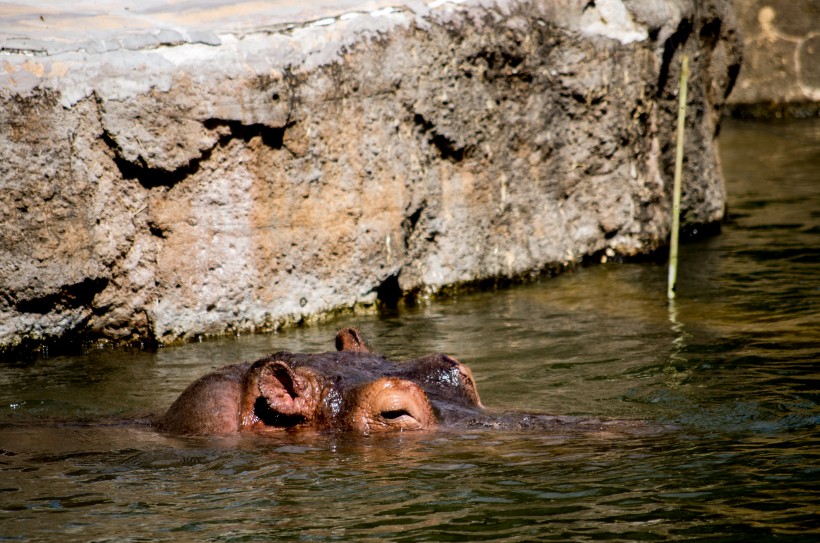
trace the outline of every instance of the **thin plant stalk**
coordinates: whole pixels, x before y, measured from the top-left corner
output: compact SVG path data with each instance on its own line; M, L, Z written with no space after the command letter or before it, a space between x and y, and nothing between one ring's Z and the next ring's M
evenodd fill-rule
M684 140L684 136L689 68L687 55L683 55L679 89L679 103L677 123L677 139L673 194L672 220L669 263L668 280L668 299L674 299L677 281L677 268L680 222L680 210Z

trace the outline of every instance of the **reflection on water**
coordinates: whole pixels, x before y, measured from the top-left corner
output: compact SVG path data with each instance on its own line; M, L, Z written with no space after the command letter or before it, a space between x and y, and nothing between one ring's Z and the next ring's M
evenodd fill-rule
M666 268L653 264L610 264L581 269L537 284L489 293L472 294L388 316L356 318L376 348L398 359L443 350L472 366L484 403L493 408L646 419L676 424L671 431L643 436L561 436L506 432L434 432L372 438L330 435L210 438L159 435L143 425L116 422L162 410L194 377L226 363L253 359L276 350L319 351L331 348L335 327L352 323L346 320L264 336L247 336L165 349L155 354L117 351L3 364L0 380L0 540L334 540L449 541L596 540L817 541L820 504L820 447L817 361L820 357L820 224L820 122L775 124L727 123L720 139L730 198L730 218L721 235L682 247L678 299L671 309L665 299Z

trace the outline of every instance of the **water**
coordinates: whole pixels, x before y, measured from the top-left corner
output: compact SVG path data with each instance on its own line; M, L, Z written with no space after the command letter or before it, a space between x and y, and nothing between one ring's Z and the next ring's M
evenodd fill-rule
M82 356L6 362L0 367L0 541L140 541L200 540L403 541L816 541L820 540L820 370L820 121L775 124L725 123L721 140L732 217L719 236L683 246L678 302L670 308L665 299L666 267L650 263L594 265L528 286L463 296L390 315L357 317L275 334L226 339L164 349L157 353L101 351ZM416 433L377 437L326 435L209 438L162 436L143 426L115 424L119 419L160 411L195 377L225 363L254 359L275 350L320 351L329 349L337 326L359 324L379 350L397 358L444 350L472 366L484 404L495 408L643 419L673 425L665 432L634 436L572 436L490 431Z

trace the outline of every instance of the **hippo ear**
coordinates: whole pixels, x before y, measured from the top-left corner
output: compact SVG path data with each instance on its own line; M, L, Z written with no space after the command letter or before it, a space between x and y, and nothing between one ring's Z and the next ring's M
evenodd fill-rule
M274 361L265 365L261 370L258 381L258 391L265 400L269 408L278 413L285 415L299 415L305 417L309 415L310 406L314 404L313 388L309 379L305 376L295 372L282 362Z
M371 352L371 350L367 345L360 332L357 328L350 327L342 329L338 332L335 339L337 351L367 352Z

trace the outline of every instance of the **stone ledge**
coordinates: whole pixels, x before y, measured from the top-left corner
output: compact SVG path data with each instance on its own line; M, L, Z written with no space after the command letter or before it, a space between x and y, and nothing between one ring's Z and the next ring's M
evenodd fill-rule
M211 334L265 330L337 310L375 303L384 293L435 292L450 285L513 277L571 264L597 254L641 255L665 246L668 234L679 56L686 51L692 59L684 202L685 223L706 224L721 220L725 198L714 142L722 104L739 62L737 36L728 2L656 2L543 0L349 4L278 12L267 3L186 1L179 12L163 15L158 2L145 4L136 21L99 23L94 7L82 36L25 29L38 25L39 12L15 13L16 43L0 55L2 86L0 119L0 206L5 218L0 229L0 346L71 336L119 342L171 342Z
M815 0L733 0L738 16L738 23L743 34L744 56L737 83L729 98L730 111L733 116L745 118L800 118L817 116L820 112L820 23L820 4Z

